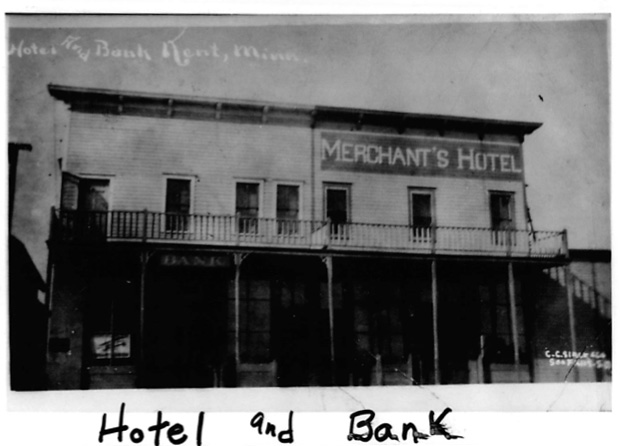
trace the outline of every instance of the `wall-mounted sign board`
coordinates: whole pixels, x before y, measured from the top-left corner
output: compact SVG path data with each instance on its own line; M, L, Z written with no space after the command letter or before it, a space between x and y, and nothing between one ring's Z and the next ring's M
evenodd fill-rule
M326 170L342 170L346 171L419 176L440 176L482 178L505 180L523 180L523 162L521 145L515 144L460 140L447 138L386 135L376 135L365 133L339 132L321 132L320 139L321 169Z
M97 334L92 337L92 350L93 354L96 359L109 359L113 357L117 359L126 358L130 358L131 354L131 336L128 334L117 334L113 336L110 334Z

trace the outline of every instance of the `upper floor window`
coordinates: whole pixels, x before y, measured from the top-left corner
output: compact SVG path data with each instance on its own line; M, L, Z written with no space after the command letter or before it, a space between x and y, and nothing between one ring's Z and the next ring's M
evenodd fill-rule
M296 185L277 185L277 191L276 208L277 230L278 234L296 234L298 233L300 206L300 188Z
M324 189L325 199L325 218L331 222L331 235L337 237L347 237L347 225L350 221L350 185L346 184L326 184Z
M500 245L507 245L515 242L514 237L509 231L515 229L514 220L514 194L510 192L490 192L490 204L491 224L493 243Z
M501 230L514 229L514 220L513 216L514 212L514 194L507 192L490 192L491 227L495 230Z
M109 195L110 183L109 179L82 178L80 182L80 187L78 205L78 209L88 211L107 211L109 208Z
M251 182L239 182L236 186L236 214L238 217L238 229L240 233L258 233L258 228L259 208L260 202L259 198L260 184Z
M434 191L430 189L410 189L409 192L410 219L410 223L414 240L426 240L431 237L431 231L434 224Z
M64 172L63 177L61 196L61 209L71 211L78 211L78 213L63 213L62 218L64 227L71 228L73 233L79 237L94 238L104 238L108 235L109 223L109 212L111 199L110 184L110 178L80 177Z
M189 216L191 209L191 194L192 184L191 179L168 178L166 181L166 198L165 202L166 224L166 231L188 231Z

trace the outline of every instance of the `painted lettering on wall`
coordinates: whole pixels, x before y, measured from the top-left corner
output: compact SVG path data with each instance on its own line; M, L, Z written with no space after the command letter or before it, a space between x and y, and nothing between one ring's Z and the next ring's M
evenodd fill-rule
M160 257L160 264L163 266L179 266L202 267L227 267L231 265L231 258L228 256L211 256L205 255L183 254L162 254Z
M76 33L71 33L56 42L39 42L20 39L9 43L8 55L18 59L36 57L75 57L85 63L95 60L134 60L148 63L161 61L169 63L179 67L187 67L198 61L215 61L223 63L236 60L243 61L253 61L265 63L308 63L308 59L293 51L266 47L262 45L256 45L251 42L235 42L224 45L214 41L201 41L197 43L195 39L184 38L185 29L171 39L166 38L144 42L125 41L121 43L113 43L109 40L99 36L89 37Z
M517 145L463 141L439 138L390 136L339 132L322 132L320 139L321 167L326 170L340 170L409 175L453 176L468 177L481 177L510 180L521 180L523 175L521 146Z

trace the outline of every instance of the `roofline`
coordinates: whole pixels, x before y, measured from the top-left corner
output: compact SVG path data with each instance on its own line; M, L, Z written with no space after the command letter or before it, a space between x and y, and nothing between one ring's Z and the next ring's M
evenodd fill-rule
M50 83L47 88L52 96L69 104L77 102L101 102L105 99L109 102L127 103L133 101L165 106L173 103L199 107L224 105L235 108L253 110L266 110L306 115L313 121L343 121L357 123L379 123L400 127L427 127L436 128L441 132L445 130L462 130L483 135L487 133L513 134L521 137L530 134L540 127L543 123L489 119L444 115L398 112L367 109L327 106L313 106L290 103L278 103L265 101L240 100L227 98L203 97L184 95L161 94L119 90L64 86Z

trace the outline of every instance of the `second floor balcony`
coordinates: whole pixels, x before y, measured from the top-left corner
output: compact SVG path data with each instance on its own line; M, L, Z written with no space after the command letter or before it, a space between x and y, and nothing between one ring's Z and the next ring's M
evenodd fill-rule
M488 228L437 226L416 226L375 223L336 223L328 221L302 220L289 220L269 218L243 218L237 215L186 214L182 215L147 211L94 211L54 210L53 239L62 242L93 243L114 242L131 242L203 245L260 249L274 248L296 250L303 249L360 252L405 253L424 255L450 255L562 259L568 256L566 233L562 231L495 230Z

